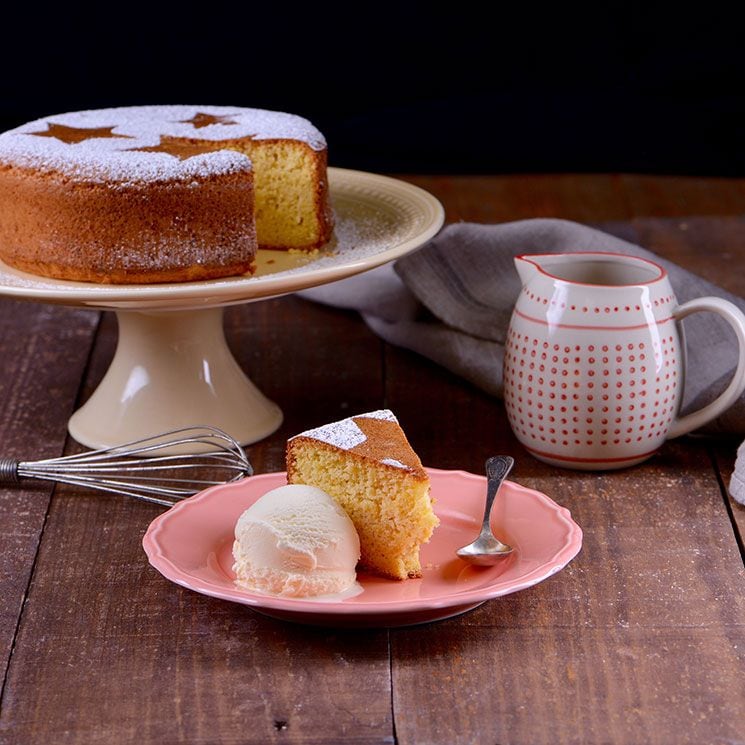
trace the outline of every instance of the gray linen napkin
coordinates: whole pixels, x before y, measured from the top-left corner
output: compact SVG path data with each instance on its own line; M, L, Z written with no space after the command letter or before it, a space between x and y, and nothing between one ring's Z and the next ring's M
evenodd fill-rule
M369 326L387 342L419 352L493 395L502 396L502 370L505 337L513 307L521 287L512 258L522 253L555 253L573 251L612 251L648 258L666 267L679 303L706 295L715 295L730 300L745 312L745 301L638 246L601 231L564 220L534 219L496 225L459 223L449 226L420 250L391 265L348 279L302 292L303 297L334 306L358 310ZM695 410L712 400L726 385L737 362L736 342L724 321L710 313L695 314L685 321L688 357L684 411ZM706 429L724 433L745 433L745 396ZM742 495L737 498L745 504L745 452L742 459Z

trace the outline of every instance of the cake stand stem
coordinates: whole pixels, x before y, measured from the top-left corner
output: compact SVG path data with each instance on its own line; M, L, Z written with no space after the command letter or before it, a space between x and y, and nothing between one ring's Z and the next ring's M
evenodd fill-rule
M69 431L76 441L93 448L107 447L181 427L202 424L219 427L245 445L258 441L275 431L282 423L282 413L278 406L266 398L244 374L227 346L223 328L223 312L221 307L187 311L118 311L119 341L113 361L102 381L90 398L69 420Z

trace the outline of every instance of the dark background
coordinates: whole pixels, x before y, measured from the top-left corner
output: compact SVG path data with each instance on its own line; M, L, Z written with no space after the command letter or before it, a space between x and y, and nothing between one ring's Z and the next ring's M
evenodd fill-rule
M87 108L148 103L181 103L243 105L289 111L309 117L328 137L331 165L390 172L507 173L511 172L602 171L745 175L745 29L743 13L700 4L688 15L675 5L653 12L649 6L607 5L591 14L556 6L454 3L443 13L424 3L329 6L321 4L210 4L203 1L191 9L181 5L98 5L91 11L68 5L15 7L13 18L6 17L0 47L1 79L0 130L43 115Z

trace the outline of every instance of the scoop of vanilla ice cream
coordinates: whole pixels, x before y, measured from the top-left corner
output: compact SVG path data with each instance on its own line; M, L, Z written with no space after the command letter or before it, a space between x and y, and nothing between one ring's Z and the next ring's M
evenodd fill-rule
M237 584L244 588L277 595L303 597L342 592L353 585L356 579L355 567L360 557L360 545L356 529L347 514L326 492L314 487L298 484L279 487L266 493L241 515L236 524L233 551Z

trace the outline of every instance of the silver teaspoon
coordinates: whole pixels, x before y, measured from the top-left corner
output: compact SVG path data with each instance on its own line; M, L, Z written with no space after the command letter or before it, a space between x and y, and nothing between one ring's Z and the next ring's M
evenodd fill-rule
M507 456L493 456L486 461L486 471L488 483L484 517L480 534L475 541L457 550L456 554L461 558L475 565L487 566L495 564L503 557L512 552L512 547L503 543L493 535L490 525L490 515L495 498L502 483L514 465L514 458Z

